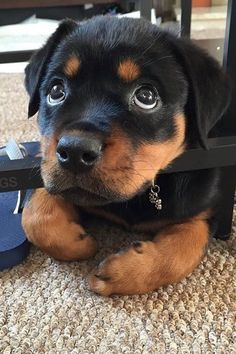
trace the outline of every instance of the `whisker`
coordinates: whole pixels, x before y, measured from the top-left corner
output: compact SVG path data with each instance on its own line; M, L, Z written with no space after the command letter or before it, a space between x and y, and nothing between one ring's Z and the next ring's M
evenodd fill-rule
M158 58L153 58L149 60L145 61L147 62L142 63L142 66L146 67L147 66L152 64L156 62L158 62L167 58L174 58L170 55L166 55L168 56L164 56L160 58L156 57Z
M137 59L140 59L143 55L147 53L149 49L150 50L155 44L156 42L156 38L154 41L153 39L153 42L147 47L142 51L144 52L141 52L139 56L138 55Z
M35 164L35 166L32 166L31 170L30 171L29 176L30 178L33 177L40 175L41 171L40 166L39 166Z

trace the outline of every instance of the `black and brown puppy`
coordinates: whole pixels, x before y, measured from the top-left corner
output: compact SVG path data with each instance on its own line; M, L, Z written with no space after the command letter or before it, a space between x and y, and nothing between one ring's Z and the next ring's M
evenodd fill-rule
M217 203L219 178L216 170L204 170L195 172L158 175L159 171L164 169L188 147L198 145L205 146L207 134L224 112L228 103L229 93L227 81L217 62L189 42L175 37L142 20L98 17L80 24L67 20L61 24L42 49L35 53L26 69L26 87L30 96L29 117L38 112L38 123L42 138L42 162L41 171L45 187L36 191L23 212L23 225L29 240L57 259L68 260L80 260L93 256L96 251L96 240L87 235L82 225L75 205L121 224L139 230L156 232L153 241L135 242L128 250L109 256L90 276L90 288L103 295L145 293L166 284L177 282L191 272L200 262L206 249L211 231L211 219ZM163 210L158 210L149 202L148 195L154 179L160 187L160 196L163 201Z

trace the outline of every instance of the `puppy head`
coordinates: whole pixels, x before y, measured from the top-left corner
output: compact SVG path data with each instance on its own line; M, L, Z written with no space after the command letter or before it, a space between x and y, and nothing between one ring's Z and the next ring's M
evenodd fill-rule
M164 169L189 146L199 144L205 147L208 132L222 115L227 107L229 94L228 83L218 64L204 52L191 44L159 30L148 22L141 20L98 17L79 24L69 20L64 21L49 39L45 46L35 53L26 69L26 87L30 96L29 117L38 111L38 122L42 137L42 176L46 187L50 192L60 194L76 203L94 205L126 200L147 188L160 170Z

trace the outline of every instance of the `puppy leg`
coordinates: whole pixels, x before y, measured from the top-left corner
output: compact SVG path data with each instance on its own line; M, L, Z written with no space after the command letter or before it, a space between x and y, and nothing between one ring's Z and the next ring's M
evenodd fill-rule
M22 220L22 224L28 238L31 242L56 259L65 260L79 260L86 259L92 256L96 253L97 247L95 239L87 235L82 227L78 224L79 217L77 212L72 204L57 196L50 195L44 188L36 190L23 211Z
M128 250L112 255L103 261L93 273L89 280L91 289L96 292L102 295L119 294L142 294L156 289L164 285L177 282L192 272L199 263L204 255L208 243L209 231L207 220L200 216L196 218L181 224L169 226L165 229L151 241L145 242L135 242Z

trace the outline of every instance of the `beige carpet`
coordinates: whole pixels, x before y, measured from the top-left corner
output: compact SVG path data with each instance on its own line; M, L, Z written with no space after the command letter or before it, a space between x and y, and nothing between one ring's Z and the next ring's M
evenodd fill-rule
M116 227L94 219L89 227L90 232L99 236L101 250L94 260L80 263L66 263L55 261L33 247L29 258L21 265L10 270L0 273L0 354L30 354L78 354L104 353L149 354L195 353L211 354L236 353L236 221L234 227L234 232L229 242L213 241L207 256L191 276L180 283L143 296L116 296L105 298L96 295L88 290L85 278L92 267L107 254L123 245L129 240L137 239L137 235L130 235ZM25 141L37 136L34 124L27 121L26 114L26 100L21 75L2 75L0 77L0 143L4 143L10 135Z

